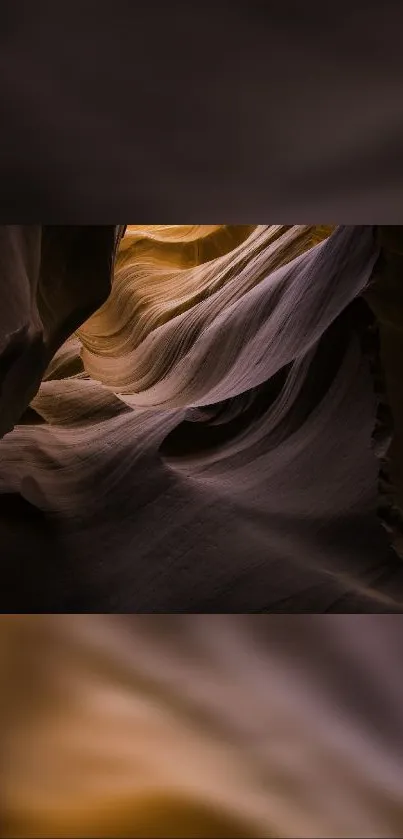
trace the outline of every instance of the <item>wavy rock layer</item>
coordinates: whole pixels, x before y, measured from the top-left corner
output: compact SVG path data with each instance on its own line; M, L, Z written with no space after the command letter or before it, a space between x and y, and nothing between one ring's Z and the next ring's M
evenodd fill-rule
M119 231L103 232L109 238L103 259L83 228L81 275L72 271L78 258L71 246L61 292L41 266L47 249L26 246L24 316L15 296L10 333L32 322L49 324L45 372L38 362L39 391L22 389L30 404L13 430L0 441L2 505L5 552L2 601L6 608L59 611L393 611L402 609L402 566L391 550L376 515L378 466L371 447L376 405L370 367L362 346L358 298L367 286L380 252L373 227L325 229L310 226L252 225L128 226L117 254L110 293L97 308L97 277L102 270L108 283ZM19 518L33 506L30 538L37 541L37 560L17 527ZM94 277L92 298L84 284L85 270ZM25 290L37 276L40 294ZM69 283L74 289L65 303Z

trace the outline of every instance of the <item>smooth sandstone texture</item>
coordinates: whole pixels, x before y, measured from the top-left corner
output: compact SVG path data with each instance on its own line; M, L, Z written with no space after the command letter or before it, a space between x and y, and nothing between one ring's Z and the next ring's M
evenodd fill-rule
M373 376L364 345L369 309L362 299L379 261L380 247L374 227L324 228L306 225L129 225L116 253L123 230L117 228L17 229L7 233L8 274L4 274L2 320L6 337L36 325L41 358L34 365L34 349L25 342L5 372L15 378L0 404L0 418L13 412L14 430L0 441L0 491L6 500L0 509L3 553L0 603L3 610L144 612L335 611L401 611L403 567L378 519L379 467L372 441L377 407ZM21 284L5 283L17 264L24 266ZM30 360L20 376L21 357ZM23 513L24 503L34 509L29 517ZM24 515L28 525L24 534L19 523Z

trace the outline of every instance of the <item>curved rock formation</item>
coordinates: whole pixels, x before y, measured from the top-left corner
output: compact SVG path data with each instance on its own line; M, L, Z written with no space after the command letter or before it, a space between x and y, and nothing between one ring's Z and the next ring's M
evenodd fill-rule
M379 466L371 446L376 410L376 395L364 338L368 331L362 298L380 258L375 228L262 225L129 225L117 251L122 228L14 228L2 233L7 269L2 286L3 386L0 413L3 431L15 426L0 442L0 492L25 498L49 524L50 544L64 546L55 550L51 575L27 557L17 537L18 517L8 524L4 505L2 517L9 571L5 561L2 607L40 611L44 596L52 611L401 611L403 602L403 568L377 518Z

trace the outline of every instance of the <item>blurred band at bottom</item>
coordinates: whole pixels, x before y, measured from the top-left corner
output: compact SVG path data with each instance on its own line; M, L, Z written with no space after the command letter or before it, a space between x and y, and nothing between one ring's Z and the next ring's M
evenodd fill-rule
M204 837L400 837L403 832L403 617L390 615L168 615L156 616L38 615L0 616L0 658L2 681L0 697L1 783L1 837Z

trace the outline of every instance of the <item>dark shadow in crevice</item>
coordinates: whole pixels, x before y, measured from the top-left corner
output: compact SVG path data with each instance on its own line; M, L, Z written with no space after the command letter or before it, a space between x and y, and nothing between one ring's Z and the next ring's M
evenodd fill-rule
M285 386L292 365L288 365L261 385L230 400L201 408L193 412L193 418L186 419L167 436L160 447L160 454L167 462L185 458L193 459L208 452L213 453L223 445L232 441L259 420L270 410ZM354 302L334 321L320 341L309 371L296 402L291 406L287 421L287 433L291 434L302 426L312 412L324 398L333 382L342 363L354 323L356 311Z
M56 523L51 517L31 504L18 493L0 495L0 613L30 613L53 612L56 604L60 606L64 582L64 573L66 569L65 554Z

